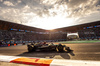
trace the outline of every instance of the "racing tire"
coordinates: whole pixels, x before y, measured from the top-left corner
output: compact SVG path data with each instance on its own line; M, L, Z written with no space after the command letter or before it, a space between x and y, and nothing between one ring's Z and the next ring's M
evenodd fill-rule
M72 50L68 47L66 48L67 52L70 52L74 50Z
M28 45L28 52L32 52L33 49L32 46Z
M63 46L62 45L58 45L57 49L58 49L59 52L63 52L64 50L63 51Z

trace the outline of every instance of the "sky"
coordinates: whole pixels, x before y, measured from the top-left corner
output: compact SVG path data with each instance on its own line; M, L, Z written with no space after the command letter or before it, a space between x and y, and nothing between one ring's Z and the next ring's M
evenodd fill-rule
M48 30L53 29L66 27L75 25L80 24L88 23L91 22L96 21L100 21L100 0L0 0L0 20L3 20L12 22L21 24L35 27L44 29Z

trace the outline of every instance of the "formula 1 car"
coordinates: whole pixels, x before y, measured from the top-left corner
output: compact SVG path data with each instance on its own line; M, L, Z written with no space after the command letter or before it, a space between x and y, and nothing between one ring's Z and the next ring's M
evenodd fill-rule
M71 48L61 44L55 44L51 43L47 44L36 43L34 44L29 44L27 45L28 51L28 52L37 51L53 51L62 52L66 51L64 52L70 52L74 50L69 49Z

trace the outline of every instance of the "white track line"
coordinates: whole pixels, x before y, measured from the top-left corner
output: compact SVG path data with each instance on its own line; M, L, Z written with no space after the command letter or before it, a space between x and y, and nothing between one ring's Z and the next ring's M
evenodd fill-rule
M52 62L48 65L51 66L100 66L100 61L89 61L75 60L66 60L56 59L52 59ZM15 59L20 58L22 57L16 56L10 56L0 55L0 61L9 62ZM37 63L38 65L40 64L38 63ZM25 57L28 58L30 57ZM32 58L34 58L33 56ZM44 57L44 59L45 59L45 58Z

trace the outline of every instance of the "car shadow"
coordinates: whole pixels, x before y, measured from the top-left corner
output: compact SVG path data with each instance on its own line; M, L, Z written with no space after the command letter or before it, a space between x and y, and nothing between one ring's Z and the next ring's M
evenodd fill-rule
M75 55L72 50L69 54L72 56L76 56Z
M17 55L18 56L33 57L44 58L59 59L70 59L70 55L73 56L74 56L76 55L72 52L68 53L70 52L62 52L50 51L34 51L36 52L32 52L28 53L30 52L25 52L21 54Z

